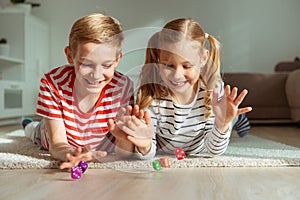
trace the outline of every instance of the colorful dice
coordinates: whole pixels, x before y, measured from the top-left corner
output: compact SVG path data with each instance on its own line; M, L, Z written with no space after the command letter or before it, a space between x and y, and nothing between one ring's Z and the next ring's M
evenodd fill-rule
M184 160L182 159L186 158L186 155L183 149L182 148L178 148L174 150L174 154L175 154L177 159L180 160Z
M162 170L162 166L160 165L160 161L158 160L154 160L152 163L154 169L157 170Z
M84 161L80 161L78 165L78 167L79 165L82 171L83 174L87 169L88 167L88 164Z
M78 166L74 166L76 167L72 167L71 170L71 178L73 179L77 179L81 178L82 174L82 171L80 167Z
M74 167L71 168L71 178L73 179L77 179L81 178L82 174L87 170L88 166L88 164L84 161L80 161L78 165Z
M164 168L170 168L172 164L171 158L169 157L163 157L159 159L159 161L160 165Z

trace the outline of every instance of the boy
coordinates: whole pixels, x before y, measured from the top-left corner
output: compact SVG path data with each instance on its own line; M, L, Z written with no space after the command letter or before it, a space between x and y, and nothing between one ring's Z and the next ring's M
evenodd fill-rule
M43 117L42 122L31 122L27 120L22 121L25 129L25 135L30 138L44 149L48 149L52 157L59 160L64 161L59 168L70 168L76 165L81 161L90 161L99 157L105 156L107 152L113 152L128 146L125 141L114 137L109 133L107 125L108 119L115 119L119 108L128 105L133 104L133 83L127 76L115 71L122 57L121 48L124 39L120 23L114 18L100 14L90 14L76 21L72 26L69 37L69 45L65 48L65 52L69 65L58 67L53 69L45 75L41 80L40 90L36 110L37 114ZM123 152L132 151L132 149L123 149Z

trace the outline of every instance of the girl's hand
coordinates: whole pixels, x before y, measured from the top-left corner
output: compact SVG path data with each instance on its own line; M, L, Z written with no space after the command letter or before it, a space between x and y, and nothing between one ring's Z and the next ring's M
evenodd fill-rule
M113 136L120 140L125 140L127 139L127 135L126 133L122 131L121 127L125 125L129 121L131 120L131 115L138 117L139 120L143 119L144 115L144 111L139 109L139 107L140 106L136 105L132 108L133 107L129 105L125 107L127 108L120 108L117 114L115 122L111 119L108 120L108 127Z
M85 148L78 147L73 154L69 153L66 154L66 160L67 158L68 162L63 162L60 166L59 168L62 169L69 168L69 169L75 166L77 166L80 161L85 161L87 162L97 158L106 156L107 154L106 152L102 151L89 151Z
M134 133L128 129L124 128L124 126L128 126L128 124L133 124L129 122L135 119L135 124L139 124L138 121L143 119L145 115L144 111L139 109L139 107L140 106L136 105L132 108L133 107L129 105L125 107L127 108L120 108L117 115L116 119L114 122L111 118L110 120L109 118L108 125L109 130L116 139L121 140L128 140L127 136L131 134L133 137L134 135ZM148 119L147 117L148 122L149 120L151 121L150 115L148 114L147 115ZM126 132L122 129L124 129L128 132Z
M239 88L235 87L231 90L230 86L226 84L225 89L225 93L222 99L218 100L218 94L217 90L214 90L213 95L212 102L213 112L215 116L215 120L216 126L221 132L225 132L229 129L229 124L234 118L240 114L249 112L253 109L250 107L238 108L240 104L241 104L248 92L245 88L238 96L238 89Z
M127 139L133 143L139 150L142 154L146 154L150 151L152 143L152 139L154 132L154 127L151 123L151 118L149 112L141 112L143 113L137 112L140 113L137 118L134 114L131 116L130 120L121 121L117 122L117 126L123 131L127 134ZM144 118L145 122L143 122L141 118ZM141 117L141 115L142 114L145 116Z
M118 112L116 117L116 121L121 120L122 120L123 117L129 116L133 115L140 119L143 119L144 115L144 111L139 109L139 106L138 105L134 105L134 107L130 106L132 105L128 105L124 108L120 108Z

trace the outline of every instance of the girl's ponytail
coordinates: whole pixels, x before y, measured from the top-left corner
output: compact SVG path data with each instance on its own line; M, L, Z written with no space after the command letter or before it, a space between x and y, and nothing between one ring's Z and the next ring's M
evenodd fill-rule
M221 80L220 69L220 44L218 40L217 40L212 36L206 33L205 32L205 37L209 42L209 57L203 70L201 75L200 76L200 80L204 86L206 90L206 94L204 98L204 102L205 108L209 111L205 114L205 118L207 118L211 115L212 111L211 98L212 91L217 87L217 83Z
M220 69L220 44L218 40L216 39L211 35L207 34L207 39L209 42L210 49L209 52L209 57L203 71L203 77L206 82L207 86L209 90L213 90L216 86L218 81L221 80Z

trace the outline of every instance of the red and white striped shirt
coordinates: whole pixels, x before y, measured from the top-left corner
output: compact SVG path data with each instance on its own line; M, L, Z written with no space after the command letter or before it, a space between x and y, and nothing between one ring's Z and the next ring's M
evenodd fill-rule
M75 71L73 66L68 65L53 69L42 78L41 82L36 111L38 115L49 119L62 120L65 126L67 139L69 144L75 147L80 147L89 146L94 149L103 150L110 152L114 150L114 137L108 132L108 128L107 124L109 118L114 120L120 107L124 107L129 104L132 105L134 100L133 91L133 83L128 77L116 71L111 81L103 88L100 96L93 110L88 113L82 112L78 106L74 93ZM41 133L42 146L47 149L49 149L49 138L46 130Z

